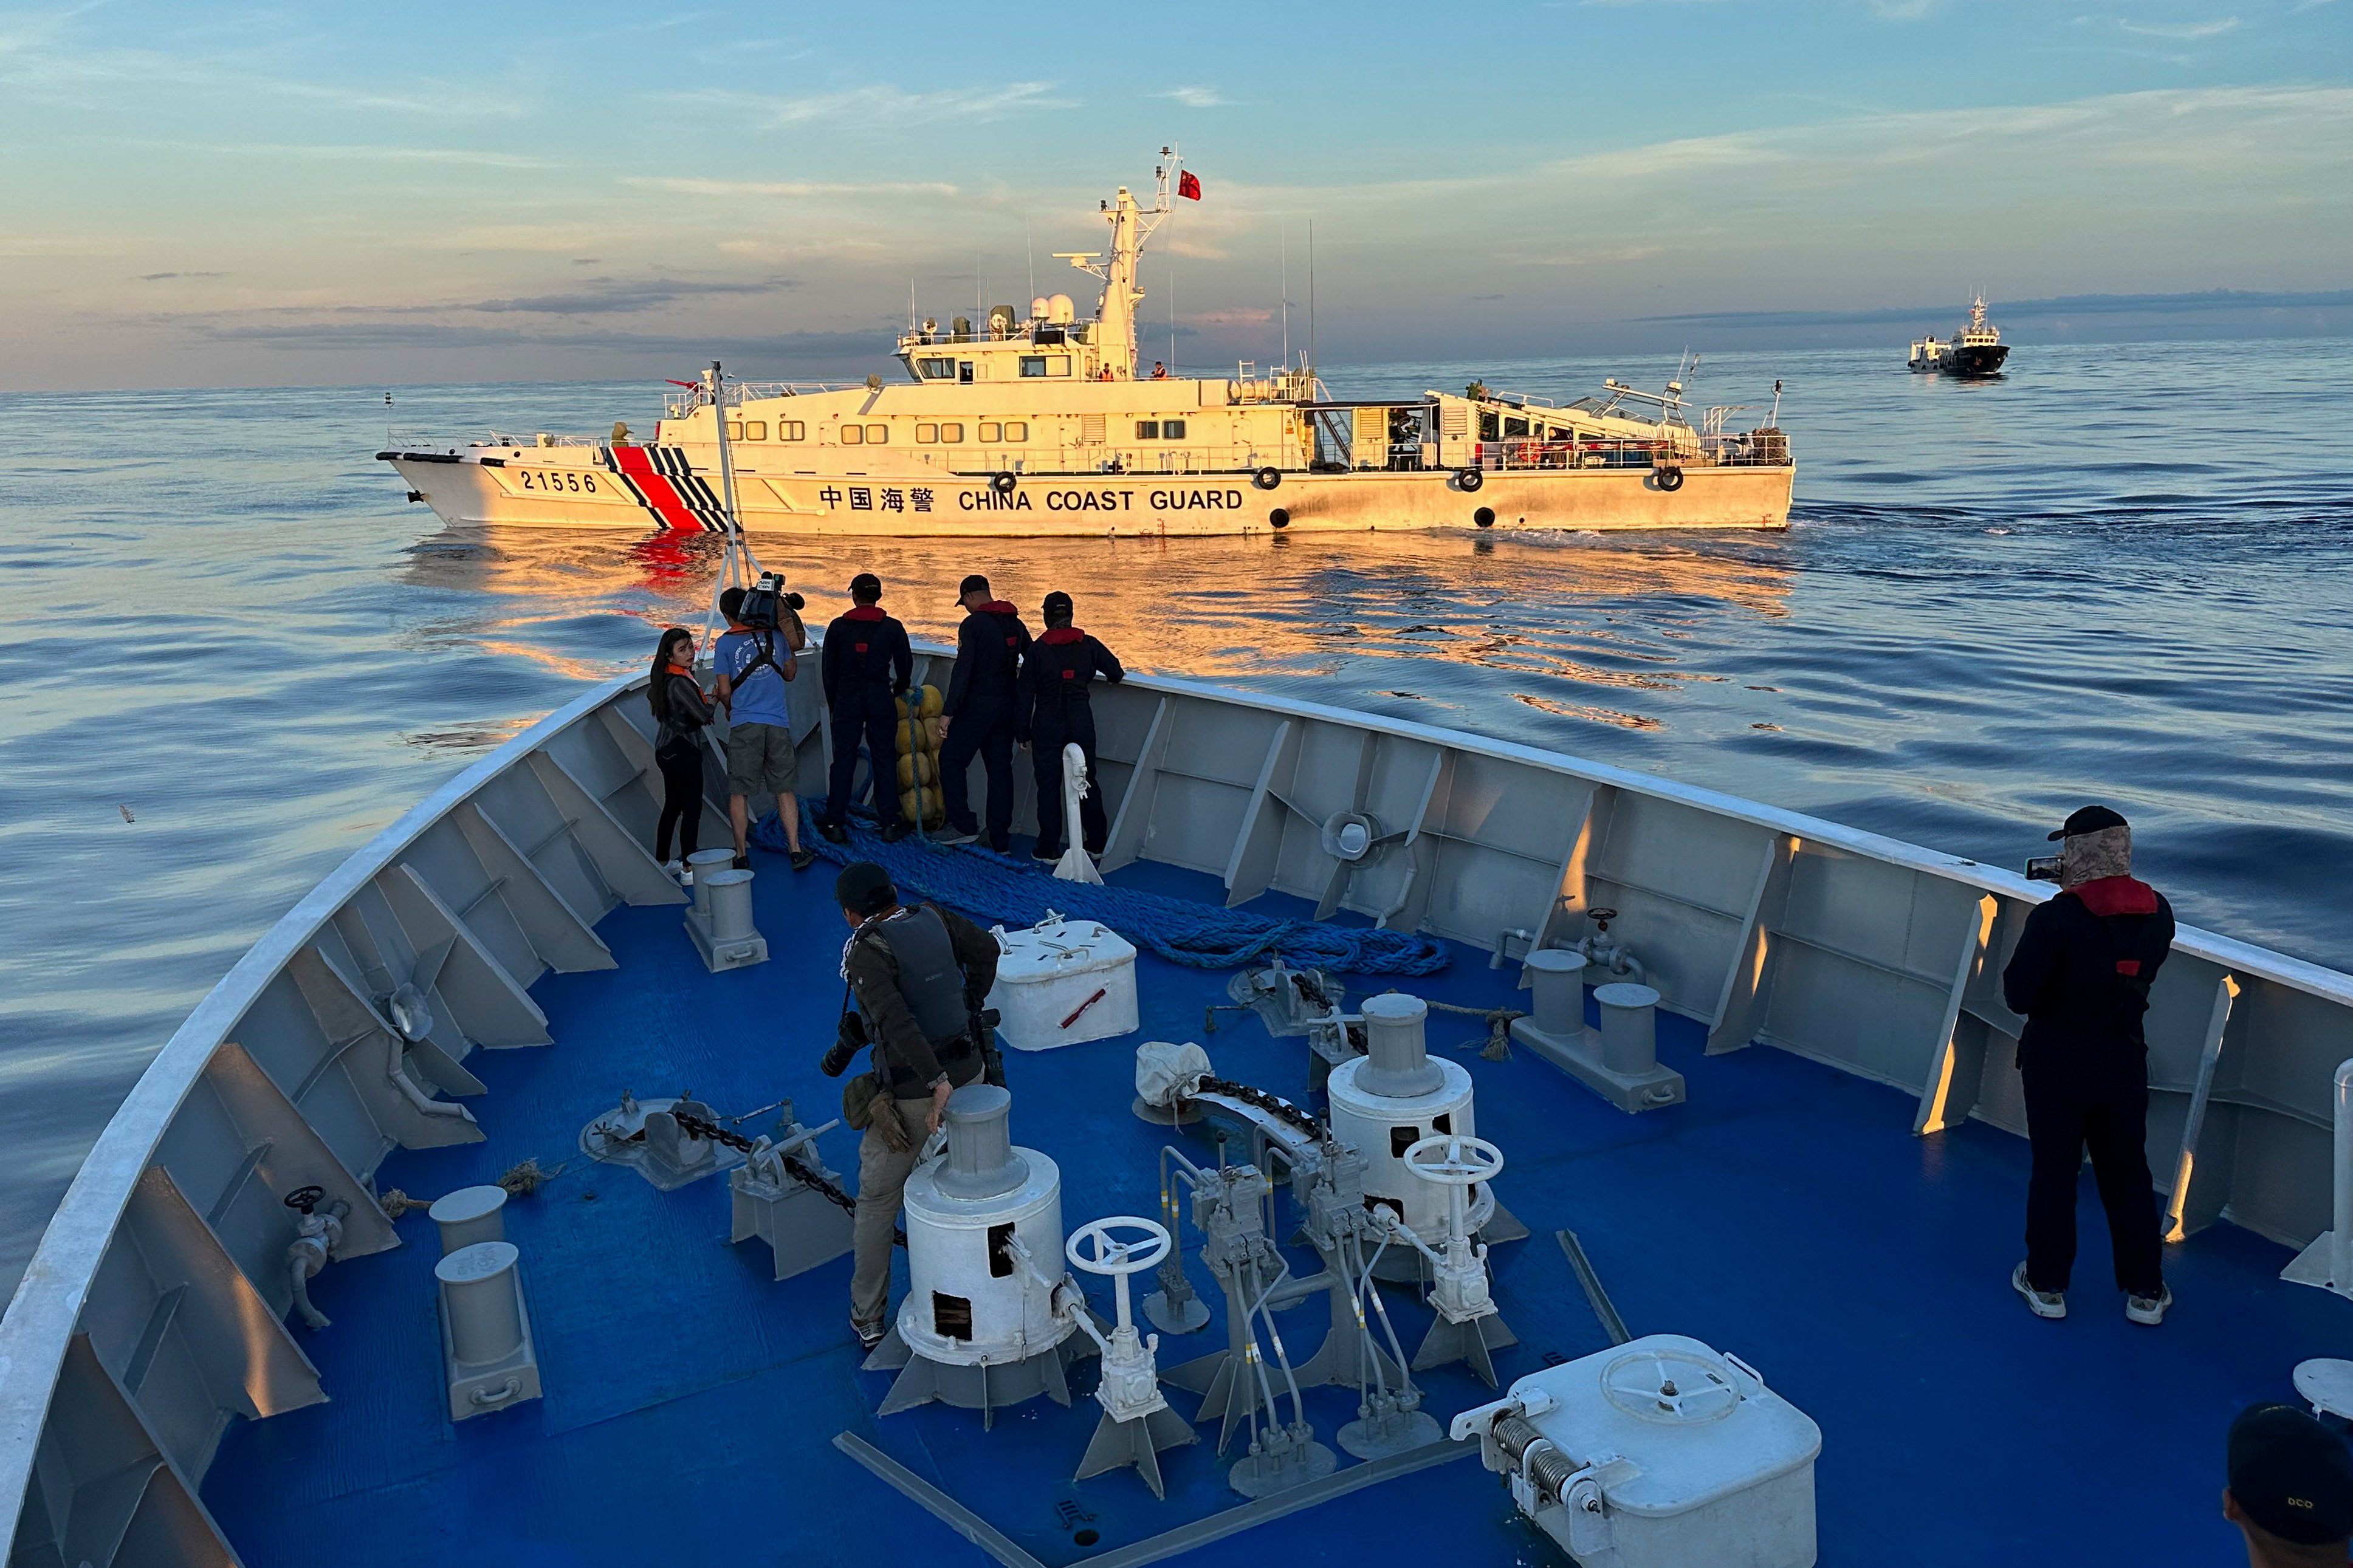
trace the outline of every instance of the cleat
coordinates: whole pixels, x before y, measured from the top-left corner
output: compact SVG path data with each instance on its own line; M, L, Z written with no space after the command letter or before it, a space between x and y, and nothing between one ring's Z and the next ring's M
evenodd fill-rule
M2168 1286L2160 1285L2160 1293L2154 1298L2127 1293L2125 1307L2125 1314L2131 1322L2150 1326L2160 1324L2173 1302L2173 1296Z
M2025 1300L2030 1310L2038 1317L2052 1320L2063 1319L2066 1315L2064 1292L2048 1292L2036 1290L2028 1280L2025 1263L2021 1262L2014 1268L2011 1284Z

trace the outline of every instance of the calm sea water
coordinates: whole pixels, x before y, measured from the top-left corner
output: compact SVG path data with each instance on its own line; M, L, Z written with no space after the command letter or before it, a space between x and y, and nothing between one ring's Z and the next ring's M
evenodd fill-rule
M830 615L854 571L876 569L918 633L948 634L955 579L978 569L1025 605L1058 586L1079 595L1081 619L1134 664L1392 713L1653 771L1993 862L2018 862L2074 804L2105 799L2134 819L2142 866L2192 922L2341 968L2353 960L2353 505L2344 427L2353 342L2287 342L2020 350L2006 381L1966 385L1906 375L1898 352L1729 357L1704 365L1695 396L1760 401L1778 374L1800 466L1795 525L1786 536L1405 535L1190 542L927 542L764 548ZM659 625L701 618L712 552L659 538L447 534L372 454L401 432L649 427L659 402L634 384L402 388L243 391L0 396L0 1285L11 1285L87 1145L185 1011L301 892L426 791L590 680L647 658ZM1624 359L1335 371L1337 392L1490 384L1567 397L1612 374L1655 385L1672 366Z

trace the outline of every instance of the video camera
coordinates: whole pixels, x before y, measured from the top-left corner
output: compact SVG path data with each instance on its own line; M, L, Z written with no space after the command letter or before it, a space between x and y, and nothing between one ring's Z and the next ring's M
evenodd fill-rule
M754 586L745 593L738 616L738 623L750 630L779 630L781 616L780 605L797 613L804 608L806 601L801 595L785 590L782 574L764 571Z

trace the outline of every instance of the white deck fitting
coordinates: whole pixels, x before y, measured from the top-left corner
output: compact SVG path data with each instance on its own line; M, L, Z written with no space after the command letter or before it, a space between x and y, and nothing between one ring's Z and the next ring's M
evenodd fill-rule
M417 805L301 899L195 1007L129 1094L69 1186L0 1326L0 1520L13 1543L104 1567L127 1539L164 1543L163 1562L232 1562L196 1495L218 1437L233 1415L257 1417L321 1398L316 1373L285 1328L289 1190L313 1182L350 1205L343 1252L353 1257L395 1244L367 1184L387 1151L480 1138L473 1114L448 1096L481 1092L463 1063L472 1050L552 1044L527 988L543 972L612 966L594 927L616 905L684 902L647 851L657 810L649 719L633 675L609 680L522 731ZM1712 1052L1772 1045L1916 1094L1915 1131L1934 1131L1972 1115L2016 1132L2024 1125L1999 975L2025 911L2052 890L1996 868L1716 793L1504 742L1175 678L1139 676L1097 695L1102 788L1113 820L1107 867L1145 858L1219 877L1236 903L1271 889L1491 950L1515 928L1560 943L1586 934L1586 910L1607 905L1667 1007L1707 1025ZM2151 996L2149 1147L2177 1237L2224 1217L2293 1247L2311 1241L2331 1220L2332 1073L2353 1051L2353 977L2186 927ZM1371 817L1376 847L1352 861L1324 848L1323 826L1342 812ZM818 682L791 689L807 766L823 763ZM406 983L424 996L433 1026L409 1040L378 1002ZM706 770L706 837L724 840L723 779L714 756ZM1028 779L1017 771L1018 823L1031 822Z

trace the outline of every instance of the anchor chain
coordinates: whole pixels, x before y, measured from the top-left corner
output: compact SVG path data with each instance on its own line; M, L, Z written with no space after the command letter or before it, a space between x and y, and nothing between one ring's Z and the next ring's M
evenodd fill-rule
M785 1172L836 1206L854 1215L857 1201L839 1185L822 1176L796 1157L788 1154L780 1157ZM682 1132L749 1153L754 1148L754 1141L691 1113L672 1111ZM894 1227L893 1243L902 1247L907 1244L904 1231Z
M1212 1093L1248 1103L1314 1139L1322 1145L1330 1146L1333 1141L1329 1130L1311 1114L1285 1100L1257 1088L1205 1075L1198 1081L1198 1092Z

